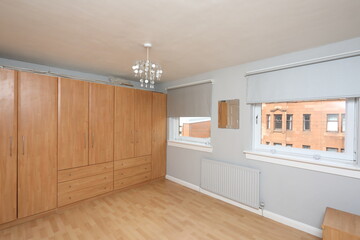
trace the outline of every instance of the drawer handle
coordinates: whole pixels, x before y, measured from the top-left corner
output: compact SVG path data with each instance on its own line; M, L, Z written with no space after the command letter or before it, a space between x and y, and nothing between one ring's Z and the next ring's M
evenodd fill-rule
M22 155L26 154L25 153L25 138L26 137L22 136Z
M12 146L13 138L14 137L10 136L10 157L12 157Z
M84 133L84 149L86 149L87 145L86 137L86 133Z

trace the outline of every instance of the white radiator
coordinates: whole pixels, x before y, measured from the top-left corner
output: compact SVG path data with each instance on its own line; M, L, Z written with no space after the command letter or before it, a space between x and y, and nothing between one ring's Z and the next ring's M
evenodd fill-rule
M201 168L201 188L251 207L258 209L259 207L259 177L260 171L256 169L249 168L227 163L215 161L207 159L202 159Z

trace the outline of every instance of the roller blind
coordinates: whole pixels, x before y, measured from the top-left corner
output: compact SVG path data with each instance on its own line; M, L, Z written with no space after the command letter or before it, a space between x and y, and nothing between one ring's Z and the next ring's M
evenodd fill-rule
M332 99L355 97L360 97L360 55L350 57L304 65L273 71L256 74L247 76L247 104L257 103L284 102L313 100Z
M200 84L172 89L168 89L167 104L167 109L168 117L211 117L211 109L212 87L212 83L204 83Z

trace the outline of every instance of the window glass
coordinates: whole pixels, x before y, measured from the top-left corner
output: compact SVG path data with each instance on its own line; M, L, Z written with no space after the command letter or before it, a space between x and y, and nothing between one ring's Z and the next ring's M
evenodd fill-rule
M180 117L179 120L179 136L185 137L202 138L210 138L211 134L211 118L207 117Z
M282 114L274 114L274 130L282 130Z
M304 131L308 131L310 130L311 120L311 114L303 114L303 129Z
M267 123L266 127L267 125L267 127L265 128L270 129L270 116L272 115L268 114L266 115Z
M339 124L338 114L327 114L327 131L330 132L338 132L338 128Z
M292 130L293 118L293 114L287 114L286 117L286 130Z
M326 147L326 151L338 152L338 148L328 147Z
M261 110L262 122L260 132L261 139L257 141L264 145L268 142L275 143L272 145L278 145L301 149L307 149L325 151L329 147L346 150L345 141L346 136L343 132L339 131L339 116L342 116L342 129L346 128L345 127L346 99L338 99L340 100L316 101L297 102L283 103L265 103L261 104ZM269 116L274 118L274 130L267 128ZM273 131L282 129L282 116L286 117L286 130L293 130L291 131Z

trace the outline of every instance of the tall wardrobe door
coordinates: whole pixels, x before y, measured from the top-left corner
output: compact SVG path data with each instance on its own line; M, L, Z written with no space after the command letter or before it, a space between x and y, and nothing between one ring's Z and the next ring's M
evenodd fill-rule
M159 93L153 93L152 118L152 178L154 179L164 177L166 173L166 132L167 128L166 121L166 95Z
M17 87L16 72L12 70L0 69L0 224L11 221L16 219L17 215L17 106L16 99Z
M94 164L106 162L113 161L113 149L114 141L113 143L114 127L114 86L99 84L90 83L90 115L89 113L90 119L89 120L90 148L89 163Z
M121 87L115 87L115 125L114 148L114 160L117 160L129 158L134 158L134 89Z
M18 79L18 163L18 214L19 218L28 216L56 208L57 197L57 78L38 74L20 72Z
M89 83L71 79L59 78L59 106L58 113L59 111L58 120L58 166L59 170L89 165L88 158L88 107L89 87Z
M149 155L151 154L151 135L152 129L151 131L152 125L152 92L148 91L139 90L135 90L135 157Z

